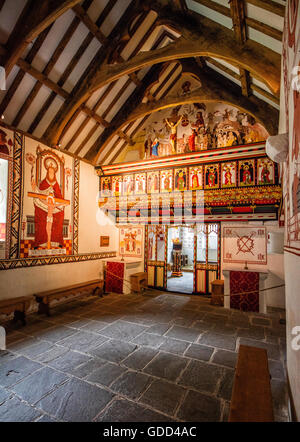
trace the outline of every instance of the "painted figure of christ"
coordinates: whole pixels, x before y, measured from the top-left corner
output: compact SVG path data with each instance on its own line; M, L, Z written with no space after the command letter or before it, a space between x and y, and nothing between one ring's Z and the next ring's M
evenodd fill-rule
M58 169L58 165L53 158L48 157L44 161L44 166L47 171L46 176L40 183L38 187L38 193L42 196L47 196L47 198L34 198L35 222L35 236L34 247L41 247L50 249L52 247L63 247L63 232L64 210L64 206L56 202L55 199L61 199L63 198L60 187L56 178L56 173ZM33 179L32 184L33 191L37 190L36 184Z

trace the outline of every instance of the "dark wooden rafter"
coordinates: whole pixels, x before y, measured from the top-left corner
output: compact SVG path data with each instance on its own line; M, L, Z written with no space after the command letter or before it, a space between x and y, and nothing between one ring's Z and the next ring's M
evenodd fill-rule
M0 0L0 13L2 9L6 0Z
M89 160L93 160L98 153L100 147L109 137L113 133L121 128L120 119L124 122L128 116L133 110L142 100L144 96L145 92L149 85L154 83L158 79L160 71L160 66L155 64L149 71L144 78L143 82L140 86L136 88L135 94L132 94L118 113L114 117L111 122L109 127L102 133L91 148L86 154L85 158Z
M209 57L206 58L206 61L223 71L235 79L239 81L241 81L241 79L240 75L233 70L224 65L216 60ZM252 83L250 86L252 90L258 92L263 96L272 101L276 104L279 105L279 98L262 88Z
M7 91L0 105L0 114L3 114L21 83L25 75L24 71L20 69L17 74L12 83L10 87ZM52 27L51 25L41 33L34 43L32 47L26 57L25 60L28 64L32 64L31 63L35 57L46 38Z
M237 42L242 45L247 41L247 33L245 15L245 4L244 0L230 0L230 8L233 25L234 32ZM247 97L252 93L250 85L251 84L249 72L245 69L239 67L240 75L240 79L242 91L242 94Z
M102 118L105 119L107 115L111 110L118 100L126 90L131 83L132 80L138 87L142 86L142 82L137 77L136 73L132 73L129 78L118 93L114 97L110 104L102 115ZM154 22L147 32L140 41L134 50L131 56L135 56L148 39L154 30L156 26ZM80 126L66 146L66 150L70 149L71 145L73 144L77 137L83 129L88 123L90 119L86 119ZM113 81L108 87L104 93L93 110L97 110L106 97L112 90L117 83L117 81ZM89 132L84 141L88 140L88 137L93 135L97 127L94 126ZM82 142L75 152L79 153L86 143ZM104 127L108 127L110 125L108 123L103 125ZM126 139L126 133L122 136ZM120 134L122 135L122 132Z
M170 91L180 79L181 78L181 74L177 75L162 95L161 99L162 99L167 96ZM149 115L144 116L140 122L131 134L131 139L133 139L134 135L142 128L146 121L150 118L151 114ZM116 152L112 159L111 158L111 163L113 163L117 158L120 154L123 148L125 148L128 142L124 142ZM105 163L110 154L108 151L101 161L102 164ZM124 132L126 132L131 126L134 122L129 123L129 124ZM112 151L114 148L114 144L111 148Z
M87 35L79 48L61 76L57 83L61 87L62 87L75 67L78 61L81 57L95 36L95 34L90 31ZM52 92L36 116L29 129L29 133L33 133L39 123L56 97L57 96L55 92ZM95 25L98 29L100 27L108 15L115 2L109 2L99 16ZM101 63L105 58L108 45L108 41L101 49L101 57L97 57L98 62ZM87 0L83 3L82 7L85 11L88 9L91 3L91 0ZM129 13L128 8L125 13L126 17L126 20L121 26L122 29L128 25L128 17ZM108 37L109 42L115 37L116 31L114 28ZM87 118L86 125L91 117L92 116L87 114ZM62 138L64 134L60 137ZM110 5L110 8L107 7ZM122 22L122 18L120 21Z
M282 32L277 29L272 27L257 20L249 17L245 16L245 20L246 24L254 29L259 31L279 41L282 41ZM231 14L230 9L214 1L208 0L194 0L194 1L223 15L231 19ZM262 4L265 2L263 1L257 3ZM277 13L274 9L272 12ZM248 3L255 3L255 1ZM278 6L274 2L271 2ZM281 11L281 8L278 9ZM258 6L261 7L263 6ZM268 8L263 8L266 9Z
M44 0L37 5L35 0L28 0L22 13L13 31L10 36L6 45L6 55L2 57L1 63L5 68L7 76L20 57L30 41L34 40L39 34L56 20L60 16L69 9L78 4L82 0Z
M280 55L258 43L248 40L242 48L234 43L231 31L204 17L199 23L199 17L195 18L193 14L191 23L182 23L182 36L172 44L162 48L141 53L123 63L108 65L95 66L90 69L87 75L74 92L71 99L66 101L48 127L44 135L45 140L51 144L55 143L60 136L63 127L78 107L85 101L100 87L125 75L147 66L173 59L184 58L194 56L212 56L239 63L242 68L248 70L268 85L273 92L278 96L280 88ZM269 65L266 73L265 65ZM252 63L255 57L257 62ZM260 57L256 57L259 51Z

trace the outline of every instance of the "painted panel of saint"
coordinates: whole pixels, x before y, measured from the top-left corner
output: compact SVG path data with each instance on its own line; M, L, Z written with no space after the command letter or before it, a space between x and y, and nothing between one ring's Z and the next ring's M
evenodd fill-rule
M12 153L12 149L13 145L12 136L14 136L10 134L10 131L5 131L1 129L0 130L0 154L9 155Z
M101 191L101 196L111 196L111 177L101 177L101 183L100 187Z
M113 176L112 179L112 195L115 196L120 196L122 193L122 177L120 176Z
M203 167L202 166L199 166L195 167L190 167L189 170L189 189L192 190L202 189L203 187L203 179L202 175L203 171Z
M123 195L132 195L134 191L134 179L133 175L126 175L124 176L123 177Z
M175 169L174 174L174 190L180 191L184 191L187 190L188 181L187 168L181 168L179 169Z
M162 193L169 192L171 192L173 189L173 171L171 170L165 170L160 172L160 189Z
M159 172L157 171L155 172L148 172L147 175L147 193L159 193Z
M224 188L232 187L236 186L236 180L237 176L236 171L236 162L228 162L226 163L222 163L221 166L221 187Z
M135 174L135 194L142 194L146 193L146 173Z
M239 185L242 186L250 186L255 184L255 166L253 158L252 160L247 160L239 161Z
M260 158L257 160L258 178L258 184L261 185L274 184L274 163L270 160L267 158Z
M205 165L205 188L207 189L211 189L218 188L219 186L219 165L217 164L213 164L211 165Z

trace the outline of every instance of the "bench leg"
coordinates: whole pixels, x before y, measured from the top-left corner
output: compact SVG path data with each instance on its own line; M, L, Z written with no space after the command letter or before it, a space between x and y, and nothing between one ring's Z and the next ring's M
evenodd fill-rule
M44 302L40 301L38 301L39 305L38 312L38 314L45 314L49 317L50 315L49 304L45 304Z
M16 322L19 320L22 322L23 326L27 325L26 324L26 316L25 312L17 310L14 312L14 316L13 321Z
M95 290L94 288L92 294L100 297L103 297L103 291L100 287L96 287Z

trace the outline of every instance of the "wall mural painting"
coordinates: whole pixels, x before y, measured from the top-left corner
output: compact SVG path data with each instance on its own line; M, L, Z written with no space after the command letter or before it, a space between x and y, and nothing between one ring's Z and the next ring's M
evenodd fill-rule
M205 165L204 173L205 177L205 186L203 186L207 189L211 189L218 188L219 186L219 164L211 164L209 165Z
M160 172L160 189L161 193L171 192L173 189L173 170L164 170Z
M201 166L198 166L194 167L190 167L189 170L189 189L191 190L195 190L202 189L203 187L203 167Z
M156 112L150 117L150 121L147 126L143 131L144 135L144 159L168 156L175 154L179 154L204 150L213 149L257 142L265 141L268 136L268 132L256 121L254 117L232 106L222 103L195 103L180 105L171 109L167 109Z
M242 186L248 186L255 185L255 167L254 160L245 160L243 161L239 161L239 185Z
M4 129L0 129L0 259L5 258L7 253L8 247L8 238L7 223L9 207L10 195L12 188L12 161L11 161L13 153L13 134L11 131Z
M143 234L143 230L140 226L134 227L136 226L119 226L119 250L121 256L130 257L142 257Z
M236 162L227 162L221 164L221 187L224 188L228 188L236 186L237 173L236 172Z
M180 168L174 170L174 190L177 191L183 191L187 190L188 184L188 177L187 168Z
M126 196L133 195L135 186L134 183L134 176L132 175L127 175L123 177L122 193Z
M152 194L159 193L159 172L148 172L147 175L147 193L150 194L148 193Z
M36 146L33 140L28 141L26 147L25 178L24 182L25 192L22 227L22 237L20 245L20 258L28 257L72 254L72 240L73 218L72 208L73 194L72 178L73 172L73 158L66 157L47 147Z
M289 133L289 152L284 174L283 185L284 196L286 203L285 211L286 215L286 226L285 245L290 248L288 251L299 255L300 249L300 127L299 123L300 119L300 4L299 0L288 0L286 8L285 22L283 38L283 73L285 100L283 100L284 109L282 111L282 115L286 115L285 127L284 131Z
M223 227L223 261L227 263L245 263L260 264L264 265L267 264L267 250L266 227L253 227L231 226Z
M146 173L140 173L135 175L135 194L145 194L146 192Z
M112 179L112 195L115 196L121 196L122 194L122 177L120 176L113 176Z
M109 177L101 177L100 184L101 182L100 188L101 186L101 195L104 196L110 196L111 194L111 178Z
M259 158L257 161L257 174L258 178L257 183L261 185L271 184L275 184L274 169L274 163L270 160L267 158Z

